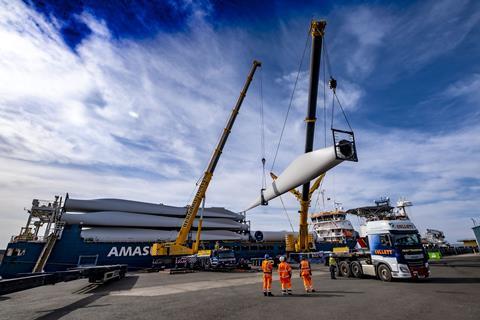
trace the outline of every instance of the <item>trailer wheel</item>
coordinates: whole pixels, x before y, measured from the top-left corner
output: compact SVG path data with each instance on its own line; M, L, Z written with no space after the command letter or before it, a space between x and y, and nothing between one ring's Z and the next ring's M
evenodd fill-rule
M350 277L351 275L351 270L349 265L347 261L341 261L339 264L339 269L340 275L346 277Z
M392 275L390 270L386 265L382 264L379 267L378 265L377 273L381 281L388 282L392 281Z
M353 261L350 266L351 272L353 277L357 278L361 278L363 276L363 272L361 264L357 261Z

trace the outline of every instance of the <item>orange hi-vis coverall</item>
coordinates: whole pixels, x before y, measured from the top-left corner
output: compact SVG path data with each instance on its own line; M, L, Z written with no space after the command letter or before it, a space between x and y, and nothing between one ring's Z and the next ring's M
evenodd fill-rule
M288 291L290 294L291 290L291 281L292 269L290 265L286 262L285 261L280 263L278 267L278 271L280 279L282 289L282 293L284 294Z
M300 272L300 276L302 277L305 289L308 292L313 290L313 288L311 276L312 274L310 265L309 261L303 259L300 263L300 267L301 271Z
M271 292L272 276L273 266L273 262L270 260L266 259L262 262L263 280L263 293L267 292L267 293Z

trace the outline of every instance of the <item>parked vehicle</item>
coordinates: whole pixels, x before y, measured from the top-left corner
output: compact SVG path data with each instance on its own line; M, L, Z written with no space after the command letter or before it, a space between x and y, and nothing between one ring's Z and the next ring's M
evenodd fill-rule
M199 250L198 253L193 255L177 258L176 263L177 268L181 267L190 269L207 270L233 269L237 267L237 263L234 251L230 249L216 249L214 250Z
M395 278L428 278L430 274L428 262L428 257L422 245L420 235L414 224L409 220L389 220L371 221L367 222L365 227L367 248L362 249L352 252L340 253L334 254L337 261L339 275L359 278L365 275L377 277L383 281L390 281Z

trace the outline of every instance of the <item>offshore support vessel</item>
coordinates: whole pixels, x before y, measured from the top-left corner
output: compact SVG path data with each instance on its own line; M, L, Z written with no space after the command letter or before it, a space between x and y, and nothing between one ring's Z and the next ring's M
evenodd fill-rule
M311 214L311 218L313 225L313 229L317 236L315 244L316 250L321 251L332 251L334 247L346 247L353 249L357 242L357 233L354 229L350 221L346 217L346 212L340 209L329 211L322 211Z

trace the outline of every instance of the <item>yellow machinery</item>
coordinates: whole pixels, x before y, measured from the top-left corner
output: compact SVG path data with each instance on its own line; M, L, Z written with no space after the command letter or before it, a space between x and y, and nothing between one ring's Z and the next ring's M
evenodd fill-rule
M309 32L312 40L310 66L310 77L307 115L305 119L306 127L305 153L313 152L314 133L315 129L317 101L321 59L321 54L326 24L326 20L312 20ZM295 252L304 252L309 251L308 216L308 212L313 192L318 188L324 176L325 175L321 175L310 189L310 182L303 184L301 193L294 189L290 190L295 196L300 203L300 220L298 241L292 237L286 239L289 248L292 248L295 242ZM272 179L278 178L271 172Z
M311 152L313 149L313 145L316 116L316 111L319 77L321 56L322 44L326 25L326 21L322 20L317 21L313 20L311 23L310 32L312 40L310 67L310 78L307 116L305 120L306 124L306 132L305 153ZM300 203L300 221L299 232L298 251L303 252L308 251L308 212L312 191L310 188L310 182L303 184Z
M187 246L187 238L199 209L213 175L214 171L219 160L223 149L230 133L255 72L257 68L261 66L260 62L255 60L242 90L235 106L233 109L226 126L214 151L210 161L191 204L187 209L186 215L175 242L157 243L152 244L151 256L173 256L190 255L197 252L199 246L202 223L202 219L200 219L195 242L192 248Z
M308 197L308 201L303 201L302 197L302 193L295 189L290 190L290 193L292 193L300 203L301 210L299 211L301 215L300 226L301 230L303 225L307 227L306 237L302 237L301 232L297 239L293 234L286 234L286 252L302 252L307 251L311 248L310 244L313 243L313 236L310 234L308 234L308 211L313 193L320 187L321 183L325 176L325 173L319 176L315 181L309 190ZM271 172L270 175L273 180L277 179L277 176ZM302 248L302 242L304 245Z

